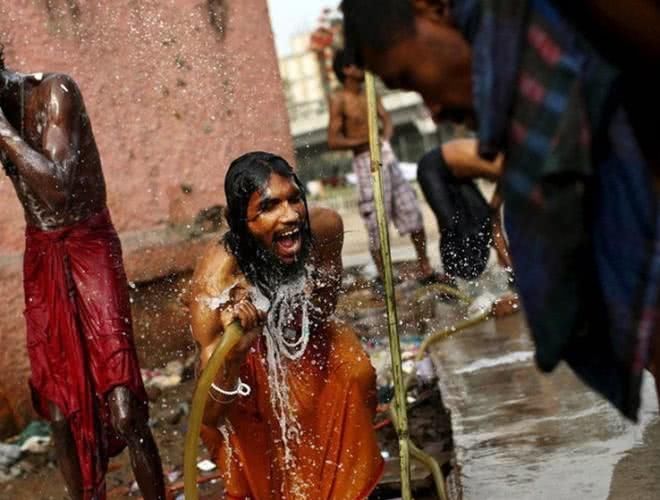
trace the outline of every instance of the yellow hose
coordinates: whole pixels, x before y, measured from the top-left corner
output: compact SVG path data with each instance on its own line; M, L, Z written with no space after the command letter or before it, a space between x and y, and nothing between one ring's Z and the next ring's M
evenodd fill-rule
M436 488L436 493L439 500L448 500L445 484L445 480L439 463L430 455L419 448L410 439L409 446L411 456L416 460L424 465L431 472Z
M234 321L226 330L211 356L205 368L200 374L193 397L192 406L185 438L184 451L184 492L186 500L199 500L197 485L197 451L203 416L209 390L218 371L224 363L226 356L242 337L243 331L239 323ZM447 498L444 485L444 480L438 462L420 449L406 436L405 441L412 457L422 463L429 469L433 476L439 498L443 500ZM420 360L428 347L434 343L448 338L458 332L481 322L489 317L489 313L485 312L476 317L439 331L426 338L421 345L416 357L416 361ZM431 289L456 296L460 300L465 301L464 296L456 290L445 285L435 285L424 288L430 294ZM391 405L391 413L393 421L396 426L397 416L393 405ZM415 375L407 377L404 385L407 389Z
M205 368L200 374L193 397L192 406L185 438L184 453L184 492L186 500L198 500L199 496L197 488L197 451L203 416L209 390L217 372L223 364L227 355L243 336L243 330L237 321L227 327L220 341L214 350Z
M449 327L446 327L436 332L425 338L420 347L416 356L415 360L420 362L423 357L426 350L433 344L439 341L448 339L448 338L461 331L476 325L488 319L491 313L490 311L485 311L474 317L460 322Z
M470 303L472 299L457 289L449 285L438 283L425 286L417 290L415 296L415 301L418 302L432 294L443 294L450 295L462 302L468 304Z

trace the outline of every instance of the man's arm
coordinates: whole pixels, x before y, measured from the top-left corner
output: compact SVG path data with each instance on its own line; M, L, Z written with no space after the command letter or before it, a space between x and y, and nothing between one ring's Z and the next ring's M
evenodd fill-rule
M46 106L46 122L41 147L43 154L30 147L8 121L0 108L0 149L4 154L16 167L20 176L43 203L53 210L65 209L71 194L79 160L80 120L82 98L76 84L69 78L63 75L57 75L42 83L50 85L48 102Z
M377 101L377 107L378 117L380 118L383 129L382 130L382 136L385 141L390 141L393 135L393 123L389 113L385 109L380 98Z
M463 178L474 178L481 177L495 181L500 177L502 169L502 154L493 162L482 159L479 155L477 149L477 139L456 139L445 143L441 146L442 150L442 154L449 168L456 177Z
M243 301L237 304L233 302L221 305L217 308L212 306L209 299L223 295L223 288L230 280L231 266L227 259L231 258L221 249L216 248L202 258L195 271L192 282L192 298L190 306L191 316L191 326L193 337L200 346L200 369L204 369L219 342L226 327L234 321L239 321L244 330L244 335L235 347L228 353L223 366L216 375L214 382L217 386L230 391L237 386L241 367L245 360L249 349L261 331L264 314L257 311L251 303ZM233 400L211 389L204 412L203 422L206 426L214 428L221 424L229 405Z
M194 340L199 344L200 350L200 369L204 368L217 344L223 331L218 312L210 307L209 300L211 296L206 283L206 277L197 275L196 273L192 281L192 296L190 304L191 322L191 329Z
M365 144L364 140L360 139L352 139L345 136L344 129L344 116L341 96L337 95L331 96L330 104L329 117L328 136L327 140L329 149L334 150L344 150L356 148Z
M343 267L341 254L344 234L342 218L335 211L324 208L315 208L310 210L310 217L312 233L314 237L314 253L312 257L315 268L315 279L312 301L314 306L314 323L321 323L334 313L336 306L339 291L341 287Z

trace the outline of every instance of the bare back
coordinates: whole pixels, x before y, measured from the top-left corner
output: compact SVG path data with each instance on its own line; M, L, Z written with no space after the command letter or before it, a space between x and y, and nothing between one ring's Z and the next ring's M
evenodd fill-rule
M23 88L13 106L13 112L6 112L6 119L18 133L27 147L17 152L21 156L13 164L23 164L23 169L12 169L15 174L10 176L25 213L26 223L47 230L73 224L103 210L106 205L106 193L100 158L89 120L80 91L73 80L62 74L24 75ZM61 190L66 198L61 204L49 203L48 193L53 190ZM41 176L33 176L27 169L36 161L44 171ZM50 177L47 169L60 170ZM2 105L5 110L12 110L12 106Z

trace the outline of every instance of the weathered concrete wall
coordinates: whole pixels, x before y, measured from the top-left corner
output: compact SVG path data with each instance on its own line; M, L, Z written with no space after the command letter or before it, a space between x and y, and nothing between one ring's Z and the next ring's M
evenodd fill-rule
M280 83L266 0L14 0L0 3L0 42L5 43L7 66L20 71L60 71L74 76L82 90L102 157L113 219L125 242L130 241L129 279L149 280L191 267L200 245L171 238L166 228L170 224L185 224L203 208L223 202L223 180L226 167L235 156L252 149L272 150L293 161L293 152L284 97ZM26 382L28 373L23 330L20 261L23 228L22 213L8 180L0 178L0 338L0 371L6 398L20 424L30 414Z

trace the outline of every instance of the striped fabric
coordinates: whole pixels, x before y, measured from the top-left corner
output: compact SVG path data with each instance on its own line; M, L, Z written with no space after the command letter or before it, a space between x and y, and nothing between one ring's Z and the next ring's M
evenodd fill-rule
M405 179L399 167L398 160L389 142L385 141L382 145L382 174L384 190L384 201L387 219L393 222L400 235L415 233L423 229L423 220L416 194L409 182ZM379 251L380 243L372 181L370 153L367 151L353 157L352 167L357 178L359 205L359 211L365 223L369 237L369 246L372 251Z
M506 222L518 284L537 347L537 362L547 372L565 359L577 374L616 405L624 415L636 420L642 371L648 363L651 339L658 329L658 302L660 283L660 214L648 166L644 161L617 92L617 74L560 15L549 0L454 0L453 13L458 25L473 46L475 103L479 117L480 152L486 156L504 150L507 158L503 192L508 207Z

